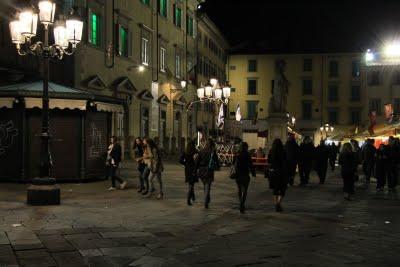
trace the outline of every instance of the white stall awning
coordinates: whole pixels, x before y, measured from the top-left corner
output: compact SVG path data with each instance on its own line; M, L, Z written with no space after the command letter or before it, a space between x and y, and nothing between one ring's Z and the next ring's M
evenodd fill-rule
M52 109L58 108L61 109L69 109L74 110L72 109L86 110L86 100L65 99L62 99L50 98L49 103L49 108ZM40 98L25 98L25 107L29 109L30 108L42 108L42 99Z
M95 102L98 111L112 112L115 113L124 113L124 110L122 106L120 105L107 103L101 102Z
M4 108L2 107L8 108L12 108L13 106L13 104L14 98L0 98L0 108Z

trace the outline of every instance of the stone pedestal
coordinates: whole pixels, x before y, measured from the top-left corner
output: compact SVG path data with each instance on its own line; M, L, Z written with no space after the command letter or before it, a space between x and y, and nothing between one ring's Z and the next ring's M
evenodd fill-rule
M60 188L56 184L56 180L53 178L36 178L32 180L32 185L29 186L27 190L27 204L32 205L60 205Z
M270 113L268 119L267 117L268 127L268 147L271 147L273 142L276 138L280 138L283 143L285 143L287 138L287 114L285 113Z

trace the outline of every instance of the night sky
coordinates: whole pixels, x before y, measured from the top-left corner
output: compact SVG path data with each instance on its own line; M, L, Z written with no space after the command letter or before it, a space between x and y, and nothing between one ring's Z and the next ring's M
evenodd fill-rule
M204 7L205 11L222 31L235 51L250 49L254 52L268 51L275 52L355 52L380 46L384 42L400 36L400 0L355 1L351 0L344 1L322 0L318 1L292 0L283 0L279 1L265 0L206 0Z

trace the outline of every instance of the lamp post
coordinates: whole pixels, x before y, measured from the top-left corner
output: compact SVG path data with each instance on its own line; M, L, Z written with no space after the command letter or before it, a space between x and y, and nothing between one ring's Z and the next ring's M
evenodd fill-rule
M321 137L323 140L323 133L325 133L325 139L329 138L328 137L328 133L332 132L334 131L334 127L328 124L328 123L324 125L323 125L320 127Z
M49 192L40 187L40 185L54 185L56 180L50 177L50 170L52 166L52 159L49 147L49 141L50 137L49 130L49 97L48 93L49 73L49 62L50 58L61 60L66 55L72 55L81 39L83 26L83 22L77 17L72 14L66 21L57 21L54 26L53 30L55 43L49 46L49 26L54 23L54 17L56 8L56 4L51 1L46 0L38 1L39 14L27 9L19 13L16 18L9 23L12 43L16 45L17 53L21 56L32 55L41 58L43 63L43 84L42 107L42 130L40 135L41 139L40 165L39 178L35 178L32 183L34 187L28 190L28 204L38 205L59 204L59 189L58 192L58 197L56 192ZM33 43L32 40L36 35L39 20L44 29L44 40Z

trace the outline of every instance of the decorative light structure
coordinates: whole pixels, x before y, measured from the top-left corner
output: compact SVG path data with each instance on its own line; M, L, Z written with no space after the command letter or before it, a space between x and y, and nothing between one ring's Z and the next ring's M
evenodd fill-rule
M218 80L214 78L212 78L207 85L201 87L197 89L197 98L198 96L200 102L221 102L225 104L228 104L230 95L231 95L231 88L227 83L226 85L221 87L219 84Z

